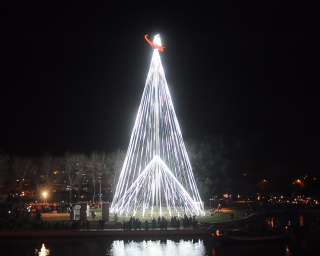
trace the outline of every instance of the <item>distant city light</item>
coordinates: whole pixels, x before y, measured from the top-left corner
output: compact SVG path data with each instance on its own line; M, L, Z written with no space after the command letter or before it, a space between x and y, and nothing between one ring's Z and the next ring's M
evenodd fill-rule
M299 179L297 179L297 180L292 183L294 184L302 184L301 180Z

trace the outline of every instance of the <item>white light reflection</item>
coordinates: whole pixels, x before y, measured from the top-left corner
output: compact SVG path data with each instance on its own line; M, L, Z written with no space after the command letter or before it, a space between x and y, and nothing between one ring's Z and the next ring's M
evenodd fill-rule
M42 249L41 247L40 251L36 249L35 250L36 254L37 252L39 256L44 256L49 255L50 251L50 250L45 248L45 244L42 244Z
M114 241L111 246L111 250L109 252L110 255L117 256L123 256L127 255L134 256L150 256L148 255L157 256L167 255L174 256L199 256L206 255L206 252L204 244L202 240L195 242L192 240L184 241L186 240L181 240L177 242L170 240L166 240L166 242L162 243L159 241L145 241L139 242L131 241L125 242L122 240L118 241Z
M166 208L171 216L175 214L179 215L178 211L185 211L186 214L197 215L204 215L203 205L196 185L188 155L183 140L182 135L176 115L160 58L159 51L155 48L153 55L149 71L141 101L124 163L119 179L111 207L110 212L120 215L124 213L127 215L132 211L134 215L138 210L142 210L142 217L148 209L153 217L154 210L162 216L163 208ZM154 37L154 43L161 46L160 35Z

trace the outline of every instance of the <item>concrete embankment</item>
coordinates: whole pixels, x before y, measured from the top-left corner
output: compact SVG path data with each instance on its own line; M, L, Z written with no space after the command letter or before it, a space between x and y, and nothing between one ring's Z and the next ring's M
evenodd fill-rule
M112 230L91 230L87 231L63 230L28 230L0 231L0 238L17 238L22 237L26 238L45 237L93 237L97 236L102 237L102 236L121 237L151 237L155 236L159 237L166 236L166 237L173 236L177 237L182 236L211 236L211 232L206 229L197 229L199 230L186 229L174 230L176 229L168 230L159 230L134 230L130 231Z

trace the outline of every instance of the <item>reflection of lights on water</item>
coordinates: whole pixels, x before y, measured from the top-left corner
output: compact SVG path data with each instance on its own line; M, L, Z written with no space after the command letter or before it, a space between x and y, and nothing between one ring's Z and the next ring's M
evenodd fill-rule
M203 241L199 240L197 243L192 240L187 241L181 240L177 242L171 240L167 240L164 244L159 241L152 241L134 242L136 241L125 242L122 240L118 240L113 242L111 246L110 254L115 256L122 255L139 256L150 255L154 256L161 255L183 256L194 255L206 255L205 247Z
M301 214L299 218L300 226L304 226L304 219L302 215Z
M212 256L216 256L216 253L214 249L212 251Z
M42 247L39 252L36 248L35 250L36 252L34 253L38 253L39 256L44 256L49 255L50 250L45 248L45 244L42 244Z
M286 251L285 255L287 256L291 255L290 251L288 246L286 246Z

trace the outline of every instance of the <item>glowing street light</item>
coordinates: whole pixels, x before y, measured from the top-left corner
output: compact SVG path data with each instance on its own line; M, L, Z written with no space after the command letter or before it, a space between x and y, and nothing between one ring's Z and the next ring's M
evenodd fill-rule
M46 199L47 193L45 192L43 193L44 199L44 203L46 203Z
M297 180L292 183L294 184L298 184L302 185L302 183L300 179L297 179Z

